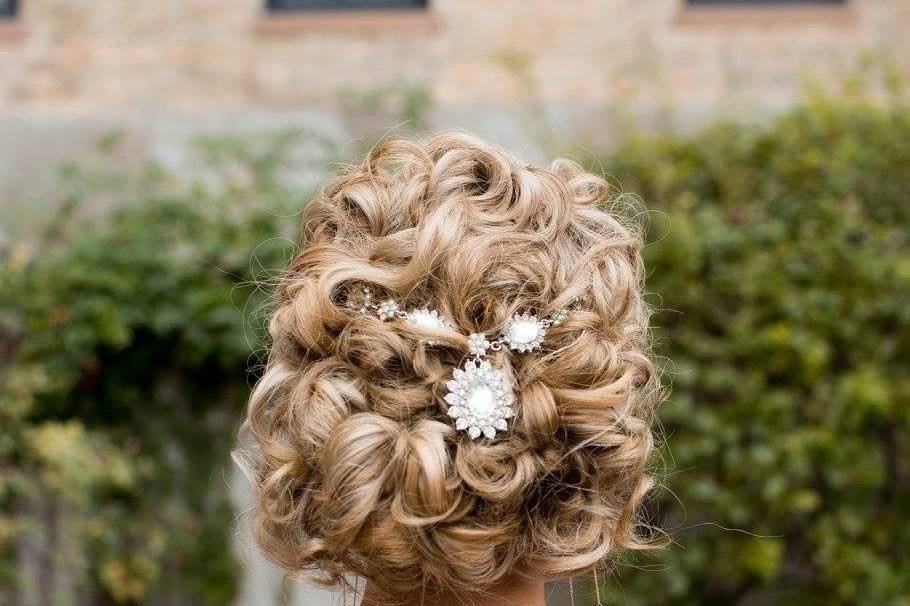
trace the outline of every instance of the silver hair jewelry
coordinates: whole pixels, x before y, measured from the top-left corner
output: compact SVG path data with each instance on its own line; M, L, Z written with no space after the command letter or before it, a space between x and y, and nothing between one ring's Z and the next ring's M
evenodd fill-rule
M504 346L518 353L532 352L540 348L550 327L561 324L568 317L569 309L560 309L549 317L541 319L528 313L515 314L507 321L500 337L491 341L485 333L473 333L467 336L469 353L472 357L460 368L455 368L451 379L446 382L447 392L444 399L448 405L447 415L453 419L457 430L466 431L472 440L482 435L490 439L508 428L507 420L514 416L513 404L515 400L514 390L503 371L492 366L488 358L489 352L501 350ZM364 299L359 311L363 313L372 313L384 321L403 319L417 328L457 332L456 326L436 310L425 307L406 311L395 300L387 299L375 304L369 288L363 288ZM437 341L425 340L426 345L439 345Z

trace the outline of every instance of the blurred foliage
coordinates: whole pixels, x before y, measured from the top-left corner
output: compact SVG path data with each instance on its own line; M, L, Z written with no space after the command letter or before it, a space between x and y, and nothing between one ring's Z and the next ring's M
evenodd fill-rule
M899 103L873 104L860 96L831 98L815 95L801 106L762 126L717 125L695 136L637 137L603 160L609 175L651 207L648 288L656 309L656 348L668 360L665 373L673 394L660 413L664 488L659 497L657 522L671 537L669 548L619 567L610 587L614 604L910 604L910 337L910 110Z
M373 134L367 137L362 151L366 152L378 139L388 135L390 124L393 131L398 131L399 136L423 132L429 128L429 115L435 104L432 94L425 86L412 83L406 80L396 80L384 86L371 89L343 88L338 94L339 105L349 119L366 132ZM372 124L364 124L364 119Z
M258 330L245 331L267 300L268 269L282 266L291 249L296 209L304 197L278 184L291 137L284 134L261 141L211 140L200 149L201 167L192 178L169 173L157 165L107 170L114 163L106 156L118 147L115 138L103 142L103 155L65 169L63 205L39 243L22 243L4 256L0 270L0 565L0 583L40 603L71 603L73 596L56 595L52 585L64 578L72 591L94 603L165 603L228 604L238 571L231 552L233 512L227 493L228 454L255 366ZM31 557L33 571L49 577L33 579L22 567ZM105 199L116 199L115 209L96 212Z

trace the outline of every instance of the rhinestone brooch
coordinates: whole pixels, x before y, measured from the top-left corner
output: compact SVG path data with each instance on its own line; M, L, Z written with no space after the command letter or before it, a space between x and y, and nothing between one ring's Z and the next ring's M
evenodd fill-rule
M456 430L465 430L473 440L482 434L491 440L495 437L497 430L502 431L507 430L507 420L513 416L514 412L511 406L514 401L514 394L502 370L493 368L489 361L483 360L479 362L470 359L462 368L456 368L453 372L453 378L445 383L449 391L444 398L449 405L447 414L455 420Z

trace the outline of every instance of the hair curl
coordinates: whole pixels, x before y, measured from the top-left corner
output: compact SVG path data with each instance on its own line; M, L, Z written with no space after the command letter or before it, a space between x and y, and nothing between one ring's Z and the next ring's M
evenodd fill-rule
M438 589L467 595L487 589L515 574L567 575L587 570L607 556L647 544L636 532L637 507L653 482L645 470L653 444L651 418L660 390L648 349L648 309L642 298L642 234L610 209L605 181L562 159L547 168L522 162L475 138L461 134L439 134L423 141L387 140L360 163L334 178L309 204L303 217L303 247L284 274L269 328L271 343L267 368L251 396L245 432L254 442L248 465L256 493L255 535L264 555L290 571L319 573L324 584L343 584L349 572L368 578L390 597ZM496 333L513 313L529 310L547 315L574 302L579 306L564 323L550 329L542 350L521 356L500 350L493 358L517 388L516 415L506 433L492 441L472 441L453 429L442 400L445 382L467 355L466 333ZM418 328L357 313L345 304L351 290L365 286L410 306L436 308L459 328L460 335L434 334L435 345L427 346Z

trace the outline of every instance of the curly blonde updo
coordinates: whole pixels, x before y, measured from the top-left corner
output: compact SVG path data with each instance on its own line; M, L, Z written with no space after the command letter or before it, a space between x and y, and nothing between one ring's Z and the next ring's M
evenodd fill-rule
M525 163L471 136L445 133L422 141L388 140L324 187L309 204L303 216L302 247L284 274L269 328L271 343L267 368L251 396L246 429L253 443L250 470L256 492L255 539L267 557L293 572L315 572L328 584L341 584L353 573L369 579L386 595L400 598L416 590L474 594L517 574L563 576L588 570L609 555L644 544L637 532L637 508L652 482L645 469L653 444L651 418L658 391L654 367L647 351L649 312L642 295L642 234L610 210L605 181L562 159L547 168ZM467 334L480 331L496 337L512 313L530 311L543 316L572 304L567 321L551 328L541 350L530 353L495 352L490 360L504 371L516 391L515 417L495 440L472 440L446 417L445 383L468 356ZM457 327L459 333L429 333L400 320L384 322L347 304L367 286L377 299L394 298L405 308L434 307Z

